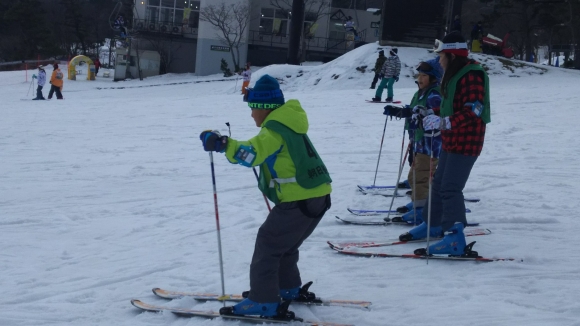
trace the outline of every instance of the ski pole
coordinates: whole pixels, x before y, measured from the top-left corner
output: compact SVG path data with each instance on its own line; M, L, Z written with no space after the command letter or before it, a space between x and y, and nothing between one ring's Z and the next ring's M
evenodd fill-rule
M32 79L30 85L29 84L29 89L28 89L26 97L30 96L29 95L30 89L32 88L34 81L34 79Z
M413 205L414 219L414 225L417 225L417 221L416 216L417 218L416 203L416 159L417 143L415 137L413 140L413 161L411 165L413 181L412 191L412 195L411 197Z
M225 298L225 284L224 279L223 262L222 253L221 238L218 207L217 196L217 191L216 189L215 174L213 156L213 152L209 152L210 159L212 179L213 189L214 204L216 220L217 235L218 241L219 260L220 266L221 283L222 291L222 298ZM225 301L222 302L225 308Z
M385 121L383 132L380 145L379 155L378 157L376 169L373 184L373 186L375 186L378 169L381 156L381 155L383 144L386 129L388 118L389 117L387 114Z
M426 258L426 262L428 265L429 251L430 236L431 214L431 204L432 186L434 170L433 165L433 142L435 129L433 129L431 135L431 140L430 163L430 175L429 180L428 201L428 205L429 207L427 220L427 243L426 252L427 256Z
M239 77L236 77L236 81L234 89L234 93L233 91L234 94L237 90L237 85Z
M264 193L263 196L266 203L267 207L269 211L270 212L271 212L271 208L268 200L266 195ZM257 172L255 167L253 167L253 171L256 178L259 184L259 176ZM226 122L227 127L228 126L229 135L231 138L231 130L229 122Z
M388 212L387 217L385 220L389 221L390 219L390 212L392 208L394 201L395 197L397 196L398 190L398 186L404 165L404 163L407 157L408 152L409 152L410 145L409 143L408 149L405 153L404 159L403 156L404 147L405 135L405 129L403 129L403 133L401 150L400 159L402 158L399 168L397 180L395 184L394 192L391 201L389 208L389 214Z
M267 207L269 211L270 212L271 212L271 208L268 200L266 195L264 193L263 196L266 203ZM259 182L259 176L255 168L256 167L253 167L253 171L258 182Z

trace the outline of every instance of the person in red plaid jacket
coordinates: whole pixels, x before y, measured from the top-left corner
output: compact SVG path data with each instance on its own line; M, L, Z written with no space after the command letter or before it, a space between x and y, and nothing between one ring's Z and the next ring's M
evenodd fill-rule
M439 61L445 72L441 84L442 101L440 108L440 116L430 115L422 119L425 133L442 131L442 150L432 184L431 193L423 212L430 212L431 224L430 234L439 234L445 232L444 238L428 247L416 250L415 254L442 254L458 256L477 256L477 252L471 250L472 244L466 245L463 229L467 223L466 218L463 190L473 167L483 148L486 126L490 121L490 97L488 76L480 64L468 57L468 48L465 40L457 31L449 34L441 41L436 41L435 51L439 56ZM427 224L423 223L409 232L427 237Z

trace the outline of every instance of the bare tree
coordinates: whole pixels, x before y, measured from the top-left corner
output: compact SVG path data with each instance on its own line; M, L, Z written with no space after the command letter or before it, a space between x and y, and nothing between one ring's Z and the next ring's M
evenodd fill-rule
M215 34L221 43L230 47L230 51L236 72L240 70L240 54L239 48L240 44L244 39L244 35L250 21L250 6L244 3L228 4L221 2L220 4L203 7L200 12L200 20L207 22L214 26L219 32Z

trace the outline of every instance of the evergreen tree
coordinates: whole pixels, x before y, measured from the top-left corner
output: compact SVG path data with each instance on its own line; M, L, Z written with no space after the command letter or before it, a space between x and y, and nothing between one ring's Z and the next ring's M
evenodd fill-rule
M4 9L7 8L0 20L3 21L0 25L0 30L2 34L0 46L2 50L3 59L8 60L18 60L35 59L38 55L45 56L50 56L58 53L58 49L54 42L53 36L48 27L46 19L46 13L39 0L29 0L11 1L3 0L0 4L0 8Z

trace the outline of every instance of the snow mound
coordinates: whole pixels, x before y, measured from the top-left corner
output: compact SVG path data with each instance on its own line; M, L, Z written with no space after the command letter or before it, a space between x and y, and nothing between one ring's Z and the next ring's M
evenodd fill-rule
M264 74L268 74L278 79L286 91L297 91L324 90L359 88L369 85L374 75L373 69L379 51L384 49L388 56L389 46L380 46L376 43L370 43L355 49L328 63L315 66L273 65L265 67L255 72L252 78L252 84ZM513 60L500 57L482 54L470 54L471 58L481 62L490 75L500 75L512 77L519 77L523 75L541 75L549 71L549 68L517 60ZM419 62L438 57L431 50L411 47L398 47L398 53L402 63L401 78L398 86L409 87L413 86L415 75L415 68Z

